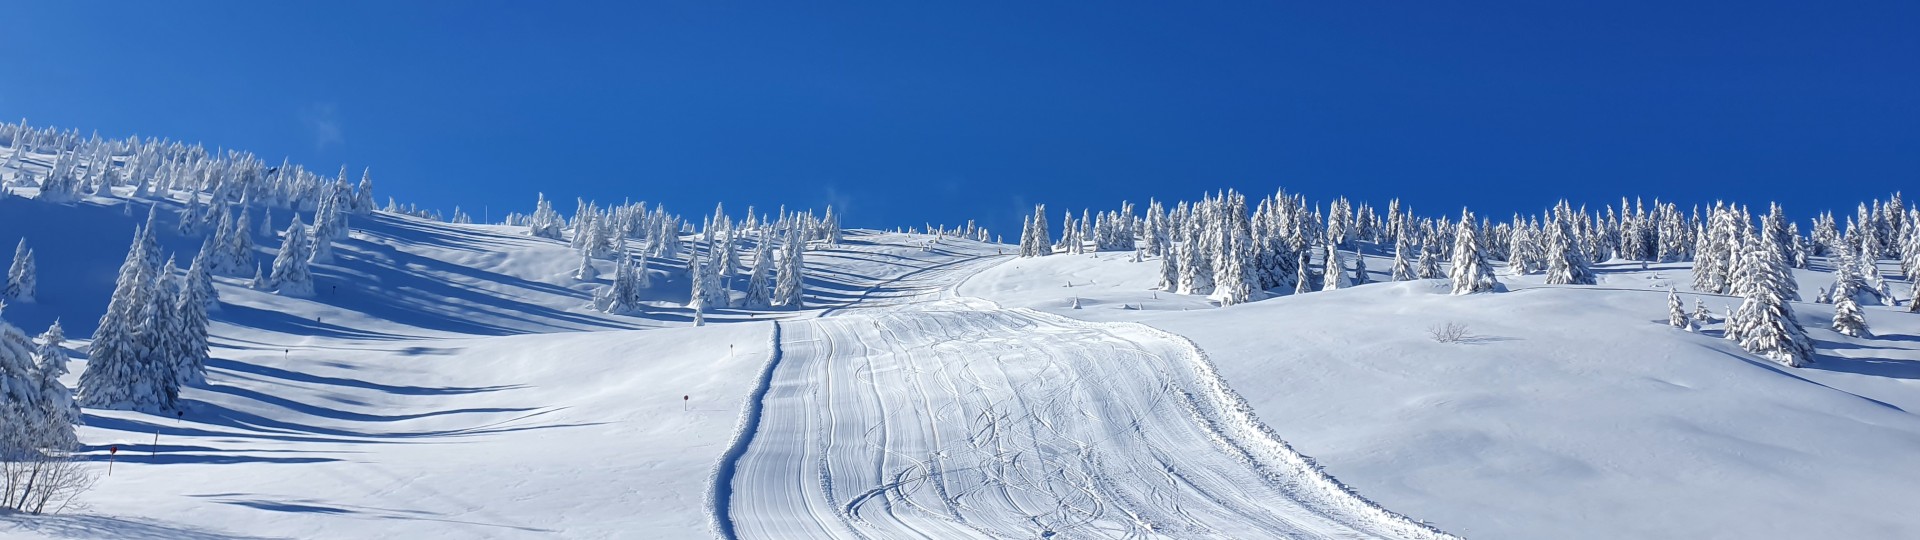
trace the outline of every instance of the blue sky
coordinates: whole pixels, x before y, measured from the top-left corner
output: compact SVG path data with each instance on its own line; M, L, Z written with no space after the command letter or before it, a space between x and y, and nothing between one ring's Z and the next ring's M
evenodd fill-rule
M0 117L119 135L166 136L292 159L323 171L372 166L381 194L434 207L528 211L537 190L556 198L645 199L694 215L713 207L840 205L856 227L982 220L1011 236L1028 206L1112 208L1120 199L1189 198L1218 187L1266 194L1280 185L1321 200L1339 194L1380 203L1397 195L1425 213L1454 212L1464 204L1495 215L1544 207L1560 196L1596 205L1634 194L1697 202L1725 196L1756 203L1776 199L1801 216L1920 183L1920 3L1618 2L1234 2L1230 3L904 2L407 2L6 2L0 51Z

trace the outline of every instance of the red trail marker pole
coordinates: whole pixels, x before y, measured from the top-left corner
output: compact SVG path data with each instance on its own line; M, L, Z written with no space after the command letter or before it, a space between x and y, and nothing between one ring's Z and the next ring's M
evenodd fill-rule
M117 452L117 445L110 445L110 451L109 468L107 472L107 476L111 476L113 466Z

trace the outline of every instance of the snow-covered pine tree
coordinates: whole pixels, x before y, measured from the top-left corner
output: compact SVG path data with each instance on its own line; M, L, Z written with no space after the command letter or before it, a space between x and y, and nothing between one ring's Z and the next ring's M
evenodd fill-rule
M1330 236L1328 242L1325 246L1324 267L1321 273L1323 279L1322 292L1351 287L1353 282L1348 278L1344 265L1344 258L1341 254L1337 243L1333 241L1334 237Z
M1452 282L1452 293L1458 295L1494 291L1499 283L1494 276L1482 253L1472 213L1464 210L1455 234L1449 276Z
M1550 284L1565 284L1588 285L1595 284L1596 278L1584 254L1564 217L1556 216L1552 223L1546 224L1546 247L1548 265L1545 283Z
M202 309L208 312L218 311L219 299L218 294L213 285L210 261L217 257L218 249L213 238L207 238L203 243L202 248L190 264L185 279L184 286L194 291L192 294L201 301Z
M539 193L536 205L536 210L530 217L528 225L530 236L558 240L562 239L566 222L553 208L551 201L544 197L544 193Z
M1177 290L1180 279L1181 271L1179 264L1182 259L1178 252L1179 248L1176 246L1169 245L1161 247L1161 256L1160 279L1156 288L1164 291L1173 292Z
M580 260L573 276L575 280L582 281L593 281L598 279L599 274L593 263L593 257L584 251L579 254Z
M10 267L5 293L6 298L12 301L25 302L32 302L37 292L37 270L33 251L26 246L24 236L17 245L13 261Z
M1669 308L1669 323L1671 326L1691 332L1695 330L1695 326L1693 320L1689 316L1675 290L1670 287L1668 300Z
M796 233L789 233L774 291L774 306L786 309L796 310L804 308L804 261L800 244L803 242ZM1043 229L1037 234L1044 235Z
M72 391L59 379L68 373L69 358L63 346L64 332L57 319L40 337L40 343L35 352L38 401L42 410L34 417L39 425L33 430L40 438L38 448L66 451L78 446L74 426L81 423L81 411L74 401Z
M1389 235L1394 237L1395 248L1391 276L1393 281L1407 281L1416 279L1417 274L1412 262L1408 257L1413 248L1413 244L1410 235L1402 233L1390 227ZM1396 213L1398 208L1398 199L1394 199L1390 204L1390 215Z
M205 380L205 361L209 357L208 304L215 301L206 297L211 288L207 273L200 258L196 258L191 264L183 280L177 301L170 307L174 330L177 334L173 341L175 346L172 356L176 362L173 371L177 384L182 386L203 384Z
M1781 272L1788 271L1785 262L1771 258L1772 251L1761 245L1757 240L1745 243L1739 265L1735 267L1733 290L1744 299L1736 311L1730 316L1726 325L1725 338L1736 341L1747 351L1791 367L1799 367L1812 362L1813 346L1793 314L1791 305L1781 293Z
M1360 248L1356 247L1355 252L1354 276L1352 282L1353 285L1362 285L1370 282L1369 270L1366 265L1364 252Z
M88 366L80 379L78 389L80 405L96 408L157 411L170 410L176 406L177 391L150 355L138 333L152 301L152 277L159 269L148 267L144 257L146 234L137 230L127 256L121 267L114 292L89 345Z
M1295 287L1294 294L1300 294L1320 290L1320 284L1312 268L1311 259L1311 251L1303 249L1299 251L1296 267Z
M1438 257L1439 243L1436 238L1430 236L1421 243L1421 252L1416 265L1418 279L1435 279L1447 277L1440 269Z
M1852 295L1837 297L1834 303L1834 315L1832 321L1832 329L1841 334L1853 337L1871 337L1865 317L1865 313Z
M273 262L270 283L280 294L295 297L311 297L314 293L314 285L309 263L311 255L306 228L297 214L283 235L281 247Z
M772 306L773 248L773 244L766 236L762 236L754 252L754 262L749 274L744 307L751 309L765 309Z

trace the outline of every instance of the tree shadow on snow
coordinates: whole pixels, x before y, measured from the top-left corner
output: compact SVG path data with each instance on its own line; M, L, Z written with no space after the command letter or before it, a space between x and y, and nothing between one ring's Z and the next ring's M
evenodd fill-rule
M50 537L84 539L110 538L128 540L250 540L265 539L273 537L241 536L144 518L95 515L0 515L0 524L7 524L6 529L0 532L29 532Z
M273 498L255 494L235 493L189 495L198 498L208 499L213 502L275 512L317 514L352 515L358 517L380 519L431 521L455 524L502 528L528 532L552 533L559 531L526 526L452 519L446 517L442 514L420 510L392 509L337 503L304 498Z

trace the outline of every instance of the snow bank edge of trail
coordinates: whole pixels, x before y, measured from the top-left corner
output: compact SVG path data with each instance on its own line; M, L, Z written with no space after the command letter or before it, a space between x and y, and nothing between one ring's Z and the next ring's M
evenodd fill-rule
M1388 509L1363 496L1328 473L1317 462L1293 448L1257 417L1252 406L1226 383L1205 351L1183 336L1145 324L1129 322L1091 322L1025 308L1013 308L1032 316L1067 321L1071 324L1086 326L1128 327L1181 344L1188 352L1189 365L1200 395L1202 410L1196 411L1222 439L1222 443L1253 460L1255 465L1281 481L1290 481L1329 510L1348 510L1330 517L1361 529L1399 538L1445 540L1460 540L1457 536Z
M709 527L716 537L730 540L738 538L730 513L731 486L738 462L748 450L759 423L774 372L783 355L781 344L782 327L779 321L772 321L770 353L752 389L742 404L739 421L727 449L716 462L710 474L705 507L709 514Z

